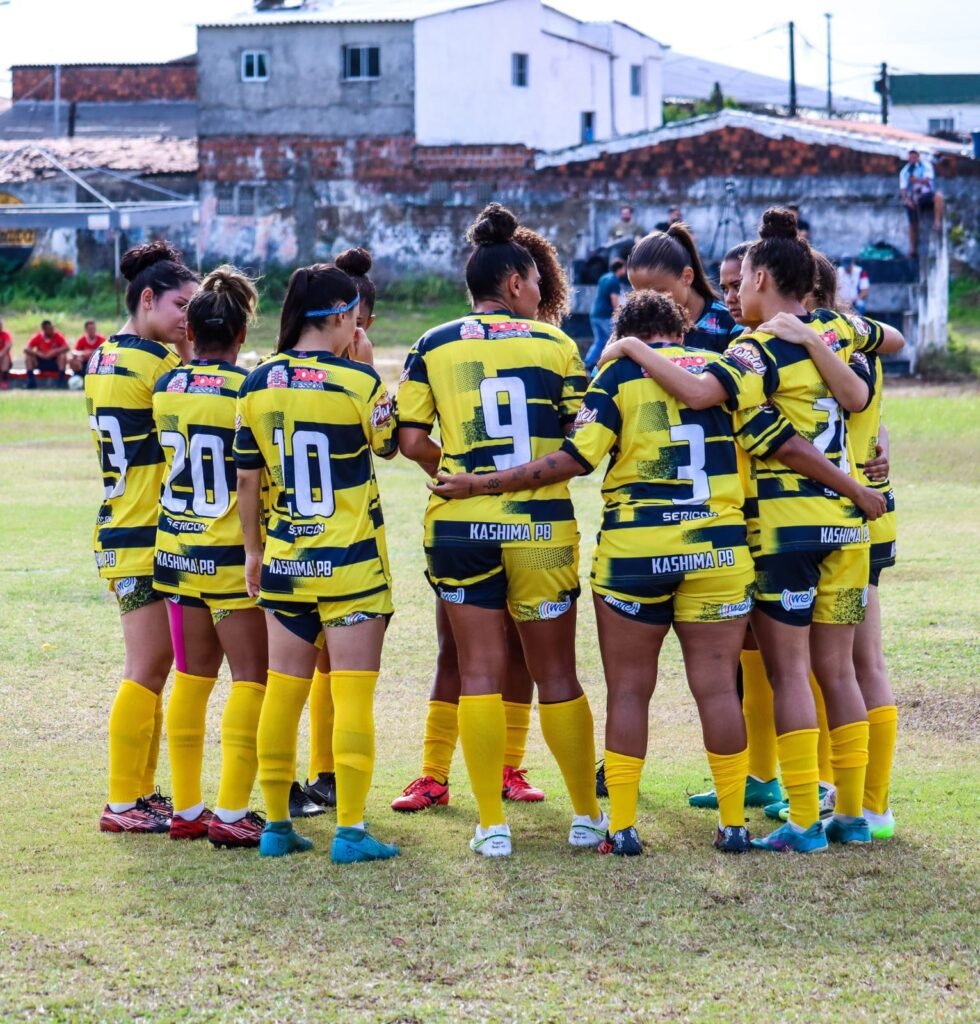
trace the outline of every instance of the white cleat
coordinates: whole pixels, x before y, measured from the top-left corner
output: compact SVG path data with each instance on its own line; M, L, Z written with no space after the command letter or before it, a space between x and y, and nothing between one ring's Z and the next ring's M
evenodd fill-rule
M512 852L512 844L509 824L492 825L485 829L478 825L474 837L470 842L470 849L485 857L509 857Z
M574 847L595 848L605 839L609 826L609 815L603 811L598 818L593 819L586 815L577 815L573 817L568 839L569 844Z

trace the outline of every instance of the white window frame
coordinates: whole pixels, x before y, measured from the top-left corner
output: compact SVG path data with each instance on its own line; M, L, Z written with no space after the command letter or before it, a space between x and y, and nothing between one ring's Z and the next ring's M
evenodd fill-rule
M241 52L240 65L240 75L242 83L257 83L269 81L269 51L260 49L248 49ZM246 64L251 57L253 70L251 74L247 74ZM263 64L264 74L258 74L260 60Z
M342 80L346 82L378 81L381 77L380 62L380 44L342 44ZM370 61L370 51L375 51L377 55L377 75L365 73L354 76L348 74L349 68L349 53L356 50L361 52L361 69L369 68Z
M511 78L512 86L518 88L529 88L529 54L516 52L511 54Z
M939 132L956 132L956 125L954 117L937 117L935 118L929 118L927 124L927 130L930 135Z

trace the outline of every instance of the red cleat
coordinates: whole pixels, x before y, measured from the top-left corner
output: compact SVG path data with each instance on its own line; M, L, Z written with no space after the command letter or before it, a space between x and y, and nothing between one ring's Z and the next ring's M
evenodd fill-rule
M102 813L99 824L100 831L114 833L136 833L159 834L169 831L169 819L161 816L153 810L145 800L139 799L134 807L122 812L113 812L107 803Z
M213 816L209 809L205 808L197 817L191 820L185 819L178 815L174 815L170 820L169 836L172 840L195 840L207 837L209 833L209 826Z
M503 785L502 794L505 799L516 802L538 802L545 799L545 792L527 782L526 777L527 769L516 769L505 765L503 773Z
M241 819L232 823L224 823L215 814L210 820L207 833L209 841L217 848L223 846L227 848L254 848L258 846L265 823L265 819L259 814L250 811Z
M448 782L442 783L429 776L423 776L413 781L403 790L403 795L395 799L391 805L392 809L399 812L414 812L438 805L447 805L449 801L449 789Z
M174 809L172 801L169 797L162 795L158 789L144 798L145 802L153 812L167 819L172 818Z

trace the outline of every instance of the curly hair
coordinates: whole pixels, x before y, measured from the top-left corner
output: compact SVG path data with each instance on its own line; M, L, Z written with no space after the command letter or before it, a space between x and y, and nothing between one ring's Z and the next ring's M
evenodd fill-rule
M568 279L560 262L557 251L552 243L536 232L524 226L520 226L514 231L513 240L524 248L531 254L540 276L540 289L541 297L538 309L537 319L558 327L570 311L570 301Z
M642 340L656 337L675 338L684 334L690 328L690 319L686 310L666 294L651 290L643 290L631 293L616 311L614 335L617 339L634 335Z

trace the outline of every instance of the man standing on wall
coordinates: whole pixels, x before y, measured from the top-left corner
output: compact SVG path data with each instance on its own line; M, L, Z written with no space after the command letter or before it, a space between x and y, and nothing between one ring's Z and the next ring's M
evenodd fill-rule
M900 194L908 215L910 255L914 259L918 253L919 223L920 215L932 213L934 229L938 232L941 228L944 208L944 196L935 190L935 175L931 160L927 157L922 157L917 150L911 149L908 154L908 163L900 170Z

